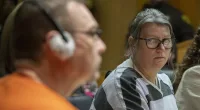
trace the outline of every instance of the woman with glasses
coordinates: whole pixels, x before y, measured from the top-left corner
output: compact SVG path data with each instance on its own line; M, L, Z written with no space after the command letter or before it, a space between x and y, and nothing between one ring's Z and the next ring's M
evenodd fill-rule
M129 58L126 60L110 73L100 87L95 96L92 104L90 110L177 110L176 99L175 101L172 85L170 80L168 76L164 73L160 73L161 68L165 65L170 58L172 53L174 42L174 36L172 30L171 24L170 24L167 16L158 11L154 9L146 9L138 14L135 19L131 22L128 34L129 38L128 40L129 46L126 54Z

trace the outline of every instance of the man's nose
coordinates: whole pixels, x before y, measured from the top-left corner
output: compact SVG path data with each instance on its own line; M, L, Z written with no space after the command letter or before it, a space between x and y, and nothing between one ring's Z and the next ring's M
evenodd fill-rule
M99 40L97 43L98 48L97 46L99 54L102 54L106 51L106 47L107 48L105 43L100 39Z

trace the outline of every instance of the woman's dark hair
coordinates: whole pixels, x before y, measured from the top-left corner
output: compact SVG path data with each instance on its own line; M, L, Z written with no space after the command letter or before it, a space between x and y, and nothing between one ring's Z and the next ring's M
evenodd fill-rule
M186 53L181 64L179 65L178 66L176 73L176 79L174 83L174 90L176 91L182 78L184 72L191 67L192 67L196 65L200 64L200 27L199 27L196 34L195 35L191 45L186 52Z

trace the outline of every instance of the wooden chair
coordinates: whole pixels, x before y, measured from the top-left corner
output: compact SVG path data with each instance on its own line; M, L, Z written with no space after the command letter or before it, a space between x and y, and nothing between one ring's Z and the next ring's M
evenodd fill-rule
M177 62L179 65L182 61L185 54L187 50L191 44L193 40L188 40L177 44L176 47L177 45Z

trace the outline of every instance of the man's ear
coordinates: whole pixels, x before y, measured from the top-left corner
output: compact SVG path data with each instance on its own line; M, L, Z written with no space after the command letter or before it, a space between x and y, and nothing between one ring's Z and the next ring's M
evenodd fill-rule
M55 53L60 59L64 60L68 59L68 58L73 56L75 49L75 43L71 34L67 32L68 31L63 32L63 36L57 31L53 30L51 31L50 31L46 34L45 39L46 37L46 43L51 51ZM67 40L66 42L64 39L65 37Z
M54 37L54 35L55 37L57 33L58 35L58 32L54 30L52 30L48 32L47 33L45 36L45 42L46 40L48 44L48 41Z
M55 34L59 34L58 33L56 30L52 30L48 32L47 32L44 38L45 40L45 48L48 50L46 50L49 55L51 54L52 55L55 57L59 58L60 60L60 55L59 57L53 48L52 50L52 47L50 43L52 39L57 35Z

